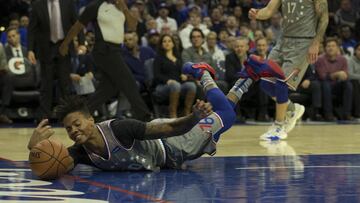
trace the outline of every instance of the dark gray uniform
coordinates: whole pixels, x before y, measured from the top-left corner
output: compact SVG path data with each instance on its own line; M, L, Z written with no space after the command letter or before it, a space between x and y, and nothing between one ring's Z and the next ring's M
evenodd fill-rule
M308 50L316 34L316 31L318 19L315 12L314 0L282 0L281 4L283 19L282 25L283 33L276 45L269 54L269 58L274 60L280 64L286 76L286 81L290 88L296 89L303 77L308 66L307 55Z
M223 126L221 118L215 113L199 122L194 128L184 135L162 139L148 140L139 140L134 138L138 137L142 137L145 132L145 123L134 120L126 120L122 121L116 120L110 120L96 124L105 141L107 157L102 157L89 151L83 146L73 146L69 147L69 151L76 164L80 163L92 165L103 170L150 170L155 171L162 167L173 168L180 168L185 161L195 159L199 157L205 153L210 155L214 155L216 151L216 144L213 139L212 135L219 131ZM165 120L161 119L153 122L168 122ZM115 122L118 127L111 123Z

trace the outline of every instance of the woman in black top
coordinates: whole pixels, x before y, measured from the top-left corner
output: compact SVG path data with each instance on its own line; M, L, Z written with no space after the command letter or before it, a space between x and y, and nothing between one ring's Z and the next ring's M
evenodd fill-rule
M174 40L172 36L167 34L161 36L159 42L158 51L158 55L154 61L154 69L155 93L161 97L166 98L164 97L169 97L169 115L172 119L177 117L177 109L179 101L180 94L185 94L184 107L184 115L188 115L191 111L191 107L194 101L196 93L196 84L192 81L188 81L187 75L181 74L182 61L176 48Z

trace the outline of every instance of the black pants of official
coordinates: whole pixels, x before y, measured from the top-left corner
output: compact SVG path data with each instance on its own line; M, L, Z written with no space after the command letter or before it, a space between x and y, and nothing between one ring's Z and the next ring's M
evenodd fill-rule
M54 95L54 89L60 92L59 98L67 96L70 94L71 80L70 81L71 66L70 55L65 56L61 56L58 51L60 42L55 44L51 43L50 47L50 51L48 55L49 58L45 59L40 59L41 65L41 78L40 101L40 119L45 118L50 118L52 114L52 107Z
M145 120L149 118L150 113L148 108L141 96L135 79L133 75L128 67L125 63L123 59L120 45L113 44L107 43L102 43L97 42L94 47L93 54L97 70L100 72L101 76L98 87L96 89L95 93L90 97L88 102L90 110L92 111L97 109L97 107L106 102L110 98L114 96L118 96L121 91L127 98L132 107L131 109L134 113L135 118L141 120Z

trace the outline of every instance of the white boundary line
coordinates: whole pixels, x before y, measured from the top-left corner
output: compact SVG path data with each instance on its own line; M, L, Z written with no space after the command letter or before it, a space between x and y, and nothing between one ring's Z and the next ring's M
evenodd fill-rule
M300 167L292 166L288 166L290 167L284 166L282 167L244 167L234 168L237 170L245 170L262 169L282 169L280 168L295 169ZM360 168L360 166L354 166L338 165L329 165L327 166L305 166L302 168Z

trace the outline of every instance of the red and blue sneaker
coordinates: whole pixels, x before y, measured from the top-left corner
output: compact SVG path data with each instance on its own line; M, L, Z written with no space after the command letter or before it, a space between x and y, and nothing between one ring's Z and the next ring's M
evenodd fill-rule
M261 59L259 56L254 55L250 55L246 61L244 63L245 68L244 70L240 72L240 77L247 78L249 77L256 81L263 77L280 79L281 80L285 80L285 75L282 70L280 66L274 61L270 59L266 60Z
M215 78L215 69L208 64L203 62L199 63L186 62L183 66L182 71L183 74L190 75L194 77L195 79L200 80L204 72L204 71L208 71L214 80Z

